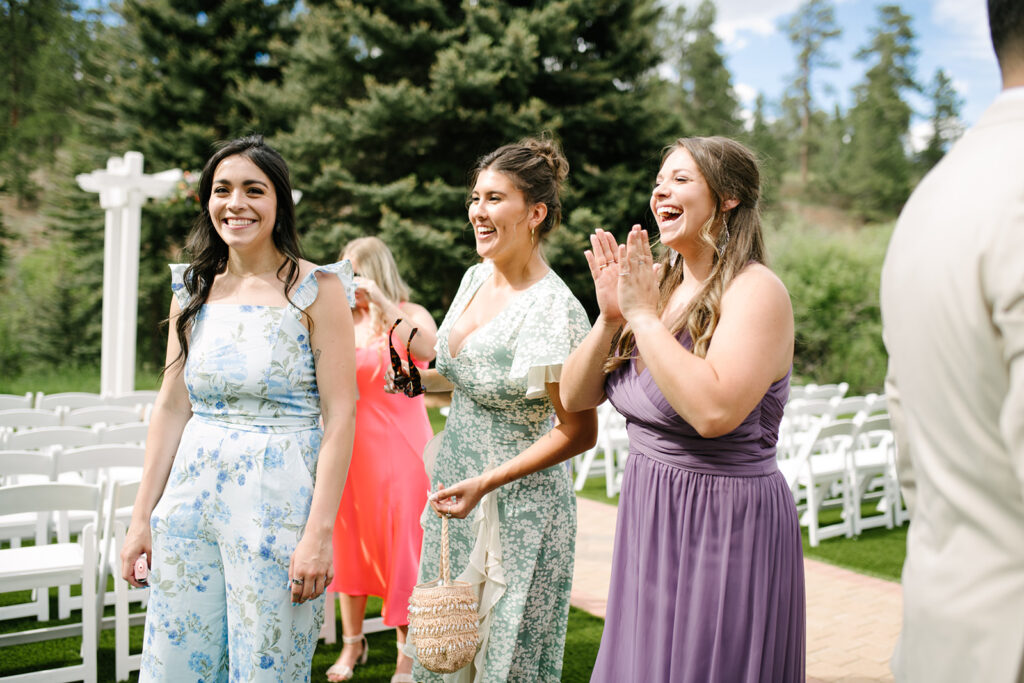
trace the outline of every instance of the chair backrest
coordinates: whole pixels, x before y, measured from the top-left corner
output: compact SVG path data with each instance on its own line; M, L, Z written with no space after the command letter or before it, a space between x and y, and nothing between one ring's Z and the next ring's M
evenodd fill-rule
M64 424L70 426L91 426L99 424L113 425L137 422L141 421L141 416L139 410L133 407L103 405L80 408L71 410L64 415Z
M27 477L35 483L45 483L41 480L51 480L54 475L54 458L52 454L46 451L24 450L0 450L0 484L5 486L26 483L20 478Z
M97 473L103 479L117 479L134 478L140 475L144 457L144 447L131 444L103 444L92 446L56 451L54 469L56 477L68 472ZM127 470L135 475L113 476L112 470Z
M149 422L137 422L135 423L128 423L110 426L102 426L97 429L99 438L99 443L107 444L124 443L144 445L147 437L149 426Z
M844 382L829 384L811 384L805 385L803 392L804 394L803 398L808 399L823 399L828 400L834 398L842 398L846 393L849 388L848 383Z
M142 406L155 403L158 392L150 390L140 390L114 396L104 396L104 405L131 407Z
M86 407L104 405L104 399L101 394L88 392L63 392L51 394L46 394L39 392L36 396L35 408L52 410L58 408L76 409Z
M835 418L850 419L855 421L864 419L871 411L877 399L877 395L872 393L860 396L845 396L837 399L833 399L834 403L833 415Z
M30 392L23 395L7 394L0 394L0 410L32 408L34 403L34 395Z
M52 410L25 408L23 409L12 409L0 410L0 428L6 427L16 430L48 426L62 426L62 410Z
M38 484L29 484L0 487L0 515L14 514L25 512L93 511L98 511L101 503L101 488L97 485L50 482Z
M21 450L38 449L44 449L56 446L64 448L73 448L97 444L101 442L99 434L95 431L81 427L62 427L42 427L22 430L8 435L3 445L4 449L17 449Z
M857 434L857 443L859 448L872 448L878 446L881 442L891 443L895 440L891 428L891 422L888 414L880 414L868 416L860 423Z

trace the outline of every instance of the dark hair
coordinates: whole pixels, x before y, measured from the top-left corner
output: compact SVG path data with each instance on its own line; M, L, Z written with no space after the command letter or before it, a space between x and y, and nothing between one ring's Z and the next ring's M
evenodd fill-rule
M560 189L568 175L569 167L568 162L558 144L546 136L536 138L525 138L516 143L507 144L480 158L471 174L470 187L474 185L481 171L488 170L499 172L507 176L519 191L523 193L528 204L544 203L548 210L544 220L537 228L538 237L543 238L560 225L562 214Z
M175 322L176 333L182 350L174 364L188 357L187 333L200 309L207 299L215 276L226 269L229 249L216 230L209 213L209 205L216 169L221 162L229 157L239 155L251 160L273 182L276 198L276 219L272 234L273 244L286 258L276 273L283 284L286 297L299 278L301 252L295 222L295 213L288 167L281 155L266 143L261 135L250 135L221 144L207 161L201 173L198 193L201 210L194 222L186 243L186 249L193 259L184 273L184 285L189 298Z
M661 164L675 151L683 148L690 154L707 184L714 201L714 213L701 228L699 236L713 251L712 269L703 286L670 327L674 335L685 327L693 343L692 350L696 356L705 357L720 315L722 295L732 280L751 262L766 264L766 253L762 233L759 207L760 181L757 161L753 152L740 143L725 137L681 138L666 148ZM661 259L658 312L664 311L672 294L683 280L683 259L670 249L664 249ZM635 342L628 325L622 332L605 367L610 373L631 356ZM740 203L725 213L721 209L722 202L733 198Z
M1024 3L1020 0L988 0L988 7L989 25L993 47L1001 67L1005 69L1008 61L1024 62Z

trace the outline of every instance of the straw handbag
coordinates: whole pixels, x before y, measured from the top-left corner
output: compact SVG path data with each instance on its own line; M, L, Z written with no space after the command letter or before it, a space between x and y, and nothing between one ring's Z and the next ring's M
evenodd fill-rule
M475 589L468 582L451 580L449 562L448 516L442 517L440 566L440 578L415 586L409 601L409 633L415 645L418 658L422 666L435 673L453 673L473 661L480 639L478 628L478 600Z

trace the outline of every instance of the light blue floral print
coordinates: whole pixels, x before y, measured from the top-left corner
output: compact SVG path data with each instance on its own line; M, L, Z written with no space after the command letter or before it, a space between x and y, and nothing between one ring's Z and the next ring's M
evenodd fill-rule
M298 285L288 307L206 304L199 311L192 330L184 377L194 413L184 429L163 496L152 513L153 563L140 681L307 681L323 612L323 598L292 606L287 567L309 513L321 437L319 397L308 333L301 314L316 298L318 286L314 270ZM316 269L340 277L352 297L351 265L346 261ZM188 301L182 278L186 265L173 265L172 290L182 306Z

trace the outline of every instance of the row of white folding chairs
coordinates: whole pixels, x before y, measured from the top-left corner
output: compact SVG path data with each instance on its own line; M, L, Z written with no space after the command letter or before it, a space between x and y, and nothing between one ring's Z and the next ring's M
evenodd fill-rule
M149 422L130 422L128 423L107 425L102 423L91 427L69 426L59 426L32 428L11 432L0 432L0 450L40 450L54 447L69 448L94 445L127 443L144 445L149 426Z
M64 407L53 409L27 408L0 410L0 431L18 431L23 429L58 426L91 426L99 424L121 424L148 420L152 408L152 404L140 405L134 407L120 406L96 406L71 409Z
M606 401L597 408L598 424L598 434L595 446L574 458L575 480L575 491L583 490L587 479L595 472L604 474L606 495L610 498L618 494L621 489L622 479L629 452L629 444L625 418L615 410L610 401Z
M901 525L906 519L895 466L895 441L887 414L857 415L852 419L830 419L820 424L805 442L796 456L778 463L802 512L801 523L808 527L809 543L815 547L823 539L839 535L852 537L871 527ZM840 522L823 527L818 517L822 510L838 506L841 510ZM878 515L863 516L862 505L871 500L877 501Z
M818 399L829 400L836 398L843 398L846 394L849 388L849 384L845 382L840 383L818 384L813 383L802 385L791 385L788 401L803 400L814 400Z
M147 390L139 390L122 394L103 394L88 392L63 392L48 394L41 392L28 392L22 395L8 394L0 394L0 410L32 408L50 410L61 408L73 409L102 406L119 406L133 408L137 406L155 403L157 391Z
M873 414L883 414L887 412L887 402L884 395L871 393L863 396L834 396L828 399L822 398L801 398L788 401L780 424L777 448L777 456L781 461L796 456L808 440L813 437L817 429L834 419L843 418L854 420L862 420Z
M0 647L82 635L81 664L3 677L0 681L96 681L98 632L106 623L102 615L108 573L118 574L120 550L123 544L124 526L115 519L114 511L131 505L138 488L138 481L127 483L110 480L103 484L54 482L0 486L0 516L35 515L48 520L53 517L56 533L54 543L47 527L32 546L0 549L0 593L29 590L46 595L51 586L82 585L78 603L82 615L79 623L10 632L0 635ZM131 670L139 668L140 654L130 655L128 640L129 599L127 583L117 578L115 582L115 613L112 620L115 631L115 667L117 680L126 680ZM86 515L91 518L74 541L67 520L73 514Z

